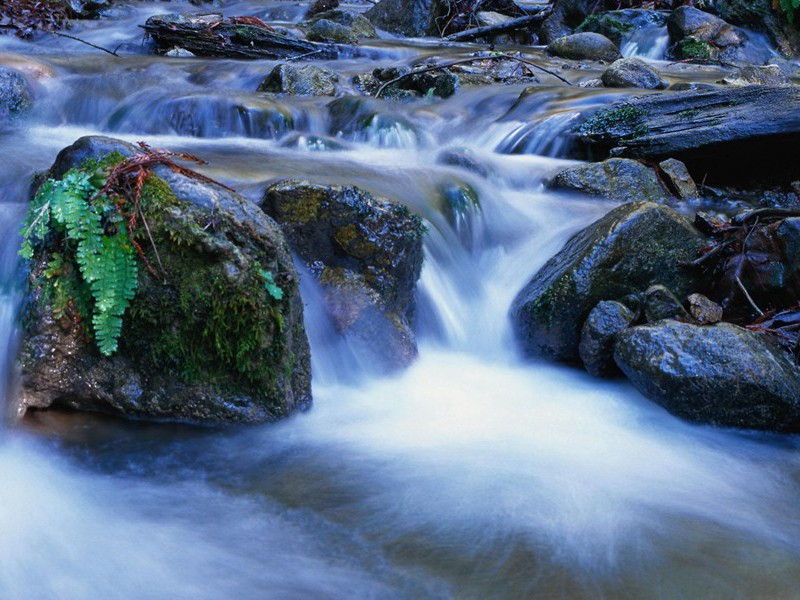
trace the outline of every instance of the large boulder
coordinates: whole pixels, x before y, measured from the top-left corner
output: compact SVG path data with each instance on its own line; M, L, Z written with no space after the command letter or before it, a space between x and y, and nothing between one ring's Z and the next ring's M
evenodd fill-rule
M31 107L33 100L33 96L29 85L24 77L18 71L4 67L0 67L0 125L6 123L15 116L24 112Z
M638 161L628 159L612 158L601 162L583 164L567 168L558 173L547 182L548 188L567 191L573 191L614 200L627 201L663 201L669 194L654 170Z
M390 371L408 365L416 355L416 346L411 326L415 311L414 290L422 265L422 240L425 229L421 219L401 204L376 197L353 186L327 186L287 179L269 186L264 195L263 208L281 224L289 239L293 250L306 264L323 286L327 311L336 329L373 360L379 371Z
M524 352L529 355L541 355L558 361L577 362L581 329L590 311L602 300L621 300L632 294L638 294L658 282L683 297L695 286L692 275L680 264L694 258L706 241L687 219L668 207L646 202L633 202L618 207L571 238L562 249L541 268L515 298L510 311L515 334Z
M697 422L722 426L788 432L800 431L800 372L786 352L772 345L761 335L728 323L705 327L667 320L629 329L617 335L614 355L616 363L640 392L675 415Z
M310 361L297 275L287 244L278 225L249 200L214 183L196 180L164 167L157 167L144 184L140 207L149 227L139 240L145 260L139 259L137 291L123 317L118 350L102 355L92 337L91 318L79 307L86 302L77 265L59 262L48 245L37 246L31 264L30 290L24 322L24 333L19 362L22 373L19 409L57 407L98 411L126 417L213 422L261 422L283 417L310 404ZM110 138L86 137L61 152L45 177L58 180L80 168L94 174L99 159L113 164L136 151L131 145Z
M551 14L545 20L539 30L539 38L542 43L547 44L572 33L575 28L579 27L596 8L597 4L596 0L555 0Z
M576 60L614 61L622 57L616 45L603 35L591 32L584 32L563 37L551 42L546 48L547 53L556 56Z
M661 78L655 69L642 60L635 58L622 58L611 64L600 77L605 87L622 88L663 89L667 87L668 82Z

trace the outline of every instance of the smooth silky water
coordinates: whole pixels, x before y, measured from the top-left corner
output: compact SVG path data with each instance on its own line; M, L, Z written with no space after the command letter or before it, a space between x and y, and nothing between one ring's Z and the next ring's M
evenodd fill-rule
M566 162L559 134L578 110L615 99L618 93L544 86L538 100L508 113L523 85L465 89L445 102L393 106L411 125L344 138L345 151L310 151L303 142L284 148L287 138L329 134L324 99L261 98L252 91L274 63L155 58L143 55L110 57L61 38L30 45L4 38L0 62L21 68L36 82L37 108L33 116L0 135L0 362L7 370L1 389L13 410L13 357L23 274L16 256L17 234L32 174L49 166L58 150L82 135L104 133L201 155L210 162L204 171L256 199L271 180L286 177L355 184L406 203L425 217L430 227L418 301L419 358L409 370L387 378L370 373L370 357L336 339L319 306L319 291L308 277L301 279L314 368L314 408L275 425L221 429L125 422L89 414L37 413L0 431L0 599L521 598L798 598L800 591L800 453L794 437L748 434L686 424L644 400L623 381L595 381L579 370L520 360L511 337L506 313L513 296L570 235L610 209L612 204L546 192L541 180ZM174 7L156 3L122 7L110 19L78 25L74 33L103 46L140 50L142 37L136 28L147 16ZM369 46L374 58L346 58L328 63L349 74L452 51L419 42L386 39ZM444 188L471 184L482 203L453 226L441 214ZM486 179L434 163L441 148L469 147L490 170ZM295 3L235 2L224 11L295 22L303 12ZM246 109L231 117L230 102L273 107L292 124L271 129ZM713 78L714 70L678 65L672 77ZM174 120L174 101L195 97L185 119ZM578 71L575 81L597 75Z

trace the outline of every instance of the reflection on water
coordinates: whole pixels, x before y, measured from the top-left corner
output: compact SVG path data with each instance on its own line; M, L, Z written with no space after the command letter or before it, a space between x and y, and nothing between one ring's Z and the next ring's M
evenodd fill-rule
M284 176L355 185L408 204L430 223L418 301L419 361L405 373L380 380L364 369L370 357L335 338L320 308L313 280L303 277L302 288L313 357L315 407L311 412L265 427L212 429L122 422L93 415L38 413L21 426L0 431L0 599L317 598L795 598L800 577L800 456L796 438L737 433L684 424L642 399L623 382L595 381L579 371L518 360L505 314L515 292L574 233L613 205L546 192L541 181L565 164L559 134L579 110L614 100L626 93L547 86L517 103L523 85L467 88L442 103L380 104L382 114L403 117L355 134L334 132L324 98L268 98L253 91L275 62L180 60L131 55L116 59L69 46L76 56L63 56L62 41L50 40L34 46L3 38L4 51L34 53L3 57L35 77L38 107L33 117L0 134L0 362L13 346L14 314L19 301L16 235L31 175L49 164L58 150L82 135L104 132L207 158L206 172L257 200L268 183ZM165 7L158 3L137 3L115 10L114 21L80 24L76 32L96 43L142 50L135 26ZM446 50L380 39L381 60L334 60L327 64L348 75ZM301 6L244 1L224 3L225 14L244 13L296 22ZM479 205L453 219L443 213L447 189L474 189ZM308 151L289 142L295 135L347 141L337 151ZM482 170L440 164L441 152L468 149ZM669 74L676 78L710 79L719 75L714 68L678 66ZM589 69L567 74L576 81L598 75Z

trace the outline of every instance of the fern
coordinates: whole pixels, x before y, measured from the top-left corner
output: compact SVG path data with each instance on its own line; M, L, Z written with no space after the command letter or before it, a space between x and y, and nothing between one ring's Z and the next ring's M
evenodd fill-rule
M259 267L258 271L264 281L264 285L267 292L275 301L280 301L284 298L284 290L278 286L274 279L273 273L270 271Z
M83 286L87 286L93 302L92 322L95 339L100 353L109 356L116 352L122 328L122 318L136 292L138 281L138 270L136 251L123 218L113 200L99 192L106 180L98 181L95 173L73 168L61 181L49 180L42 185L32 203L22 232L23 242L20 254L28 260L33 258L36 247L44 249L49 238L60 246L61 252L53 252L43 275L48 279L55 279L70 259L76 262ZM65 288L58 289L57 279L54 284L57 298L64 294Z

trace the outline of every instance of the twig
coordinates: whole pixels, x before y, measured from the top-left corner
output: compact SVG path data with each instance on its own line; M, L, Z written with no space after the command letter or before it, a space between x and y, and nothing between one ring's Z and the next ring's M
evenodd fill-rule
M96 49L100 50L116 57L119 57L116 50L109 50L103 47L94 44L82 39L75 36L53 31L52 33L57 36L74 40ZM116 47L119 49L120 45Z
M493 34L518 29L535 24L545 19L549 13L543 8L541 11L535 14L519 17L500 24L477 27L450 35L443 38L446 41L460 41L472 39L488 34Z
M375 94L376 99L380 97L386 88L408 77L432 71L445 69L454 66L485 60L514 60L519 62L536 68L554 77L571 86L571 83L557 74L537 64L522 58L504 54L461 59L412 71L394 78L386 82L379 87Z
M139 214L141 218L158 263L161 270L162 274L166 276L166 271L160 258L159 253L148 224L143 211L140 204L137 208L138 208Z
M756 304L750 295L738 275L735 279L739 287L752 307L760 316L764 316L764 314Z
M322 50L317 50L289 58L288 57L287 62L298 60L306 57L318 54L322 52Z

